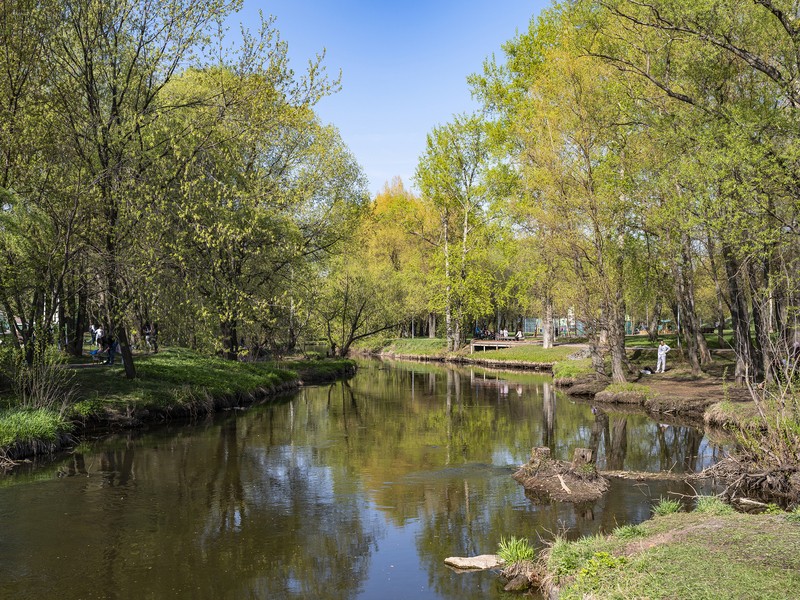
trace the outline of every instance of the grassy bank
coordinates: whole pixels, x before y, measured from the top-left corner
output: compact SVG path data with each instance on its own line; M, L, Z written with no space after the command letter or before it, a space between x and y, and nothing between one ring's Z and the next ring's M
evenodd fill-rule
M315 361L284 361L279 364L234 362L202 355L186 349L168 349L156 354L136 357L137 378L126 379L121 365L111 367L87 364L64 365L53 368L70 370L68 384L72 391L73 403L60 409L24 409L19 407L18 399L8 394L1 399L3 408L0 412L0 455L8 451L9 456L32 454L63 439L63 435L89 422L97 425L198 414L211 412L221 407L244 403L273 394L278 390L295 386L299 383L332 380L353 371L354 363L346 359Z
M523 344L507 348L478 352L470 355L468 353L464 356L474 359L483 359L501 361L514 361L527 362L541 364L550 364L558 362L567 361L570 355L575 354L576 350L575 346L556 346L549 349L545 349L538 345Z
M560 590L559 598L795 598L800 597L800 513L749 515L736 513L716 499L701 499L693 513L673 513L669 507L663 510L656 509L657 513L667 513L640 524L617 527L611 535L589 537L573 542L557 540L546 555L545 583Z
M365 340L356 345L357 350L374 354L385 354L399 356L442 357L446 354L446 340L439 338L373 338L368 340Z
M57 442L61 435L68 433L73 429L72 424L69 419L55 411L46 409L20 409L8 408L0 411L0 451L16 444L33 446L44 444L53 444Z
M507 348L469 353L469 347L449 354L446 350L446 340L439 338L418 338L414 339L404 338L394 339L375 338L361 342L356 348L358 351L387 356L429 358L462 362L485 363L498 363L521 366L532 365L567 365L580 363L579 371L585 370L587 361L569 359L568 357L576 352L575 346L558 346L545 350L540 345L522 344Z

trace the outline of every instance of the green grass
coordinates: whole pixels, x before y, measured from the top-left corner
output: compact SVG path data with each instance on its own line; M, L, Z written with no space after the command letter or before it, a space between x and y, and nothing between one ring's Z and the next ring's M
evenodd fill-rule
M536 345L519 345L508 348L474 353L469 356L474 359L482 358L486 359L503 361L508 360L529 362L536 363L554 363L562 361L566 361L568 356L576 352L576 348L567 346L558 346L548 349L544 349L540 346Z
M512 536L511 539L501 538L498 549L498 556L503 560L506 565L512 565L524 561L532 561L535 555L535 550L525 538L517 538Z
M445 339L439 338L391 338L373 337L361 340L353 344L353 348L363 351L377 354L380 353L389 353L398 355L421 356L436 356L445 354L447 344Z
M614 383L610 384L605 388L604 392L607 392L615 394L630 393L640 394L646 400L655 396L654 390L648 386L641 384L630 382L624 383Z
M627 335L625 338L625 347L651 348L655 349L658 345L659 340L663 340L668 345L675 350L678 346L677 338L675 334L667 334L658 336L652 343L649 339L647 335ZM732 347L734 334L732 330L725 330L723 333L723 344L720 346L718 337L716 332L704 334L709 349L727 349Z
M55 440L59 433L69 430L69 418L86 418L103 414L107 411L132 410L159 410L179 407L193 409L200 406L207 411L212 399L251 394L302 378L306 381L332 380L352 369L355 363L347 359L286 361L279 363L252 363L228 361L218 357L208 357L186 349L175 348L135 358L136 379L126 379L122 366L77 366L73 371L76 389L75 402L67 411L63 420L56 412L46 410L26 411L9 408L0 413L0 449L15 443ZM6 395L5 406L14 406L14 399Z
M592 537L576 542L556 542L549 553L548 569L562 585L559 598L572 599L591 597L614 598L800 598L800 526L779 515L710 514L696 511L658 517L637 526L642 534L635 539L615 533L605 538Z
M652 511L655 516L664 516L670 514L676 513L681 511L682 507L681 503L677 500L661 498L659 502L653 507Z
M78 413L85 413L87 405L130 405L143 408L158 408L189 403L206 396L217 397L250 392L274 386L297 378L297 372L280 368L270 363L248 363L229 361L216 357L207 357L186 349L170 349L154 354L137 357L135 361L137 375L135 379L126 379L121 365L110 368L104 367L88 367L75 370L75 381L78 386Z
M732 506L715 496L699 496L696 500L695 512L703 514L714 515L724 515L733 514L735 511Z
M629 524L620 526L614 529L612 533L613 535L622 540L628 540L640 538L645 536L646 532L641 525L635 525Z
M554 365L552 370L554 378L559 379L563 379L576 378L581 376L595 374L592 366L591 359L582 359L578 360L565 360Z
M54 442L60 434L70 431L72 427L70 423L56 411L44 409L27 410L11 409L0 411L0 448L6 447L16 443L26 443L39 441Z
M385 340L389 343L384 346L384 351L402 355L427 356L443 355L446 351L447 344L446 340L439 338L397 338L399 339Z

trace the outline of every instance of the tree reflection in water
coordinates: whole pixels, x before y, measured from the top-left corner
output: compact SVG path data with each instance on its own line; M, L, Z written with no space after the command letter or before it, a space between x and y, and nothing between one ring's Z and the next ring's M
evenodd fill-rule
M692 493L680 484L613 482L609 493L598 502L580 506L529 500L510 474L539 445L549 446L556 459L569 460L575 447L593 447L601 466L639 470L698 469L708 463L711 449L701 432L688 427L658 424L642 415L599 411L561 395L546 375L443 367L429 364L365 362L351 381L304 389L283 402L227 413L193 426L175 425L104 441L52 467L61 477L31 475L31 482L0 487L0 517L4 532L0 549L0 597L257 598L499 598L501 593L494 574L455 575L442 564L445 556L495 552L501 537L524 536L536 544L562 530L572 538L648 518L652 501L673 491Z

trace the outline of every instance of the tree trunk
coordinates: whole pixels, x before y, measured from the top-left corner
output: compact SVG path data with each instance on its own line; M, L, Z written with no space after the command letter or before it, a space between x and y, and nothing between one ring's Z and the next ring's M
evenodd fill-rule
M449 244L448 238L449 234L449 216L446 211L443 217L443 228L444 238L443 245L444 251L446 287L445 294L445 323L446 329L447 351L451 352L455 350L455 341L453 336L452 299L452 288L450 276L450 267Z
M608 310L607 328L608 334L608 341L611 354L611 360L612 380L616 383L624 383L627 381L625 364L626 362L624 329L625 325L625 306L621 290L617 290L616 296Z
M599 340L596 331L593 329L588 336L588 343L592 366L593 371L600 376L605 376L605 363Z
M544 317L542 327L542 337L543 341L542 345L545 350L553 347L553 304L550 295L548 294L545 299L544 306Z
M767 288L769 277L767 264L763 264L763 279L759 279L755 266L751 261L749 265L749 278L753 318L755 334L755 344L756 352L755 359L760 366L762 375L770 382L773 378L773 366L776 359L773 353L773 345L770 338L769 299L769 292Z
M730 311L730 306L727 301L723 292L718 272L715 255L716 254L715 245L710 233L707 233L707 244L711 276L714 282L717 305L717 324L716 322L718 343L719 348L724 348L724 339L725 313L724 309L726 305Z
M648 325L648 337L649 341L654 342L657 340L659 333L659 328L661 319L662 305L662 301L660 295L656 300L653 309L653 313L651 316L650 322Z
M724 264L728 286L732 324L734 332L734 345L736 356L735 376L737 383L743 383L745 379L752 380L758 376L758 369L754 360L754 350L749 331L750 325L750 320L743 291L740 282L740 266L734 255L732 250L727 244L723 244L722 250Z
M675 315L678 331L683 333L686 344L686 352L685 356L689 363L693 376L700 376L701 368L698 352L697 336L699 332L699 327L696 323L697 319L695 314L691 286L691 275L686 260L683 244L678 259L672 265L674 291L677 301Z
M220 325L224 357L229 360L238 360L238 339L237 324L236 320L229 319L221 321Z

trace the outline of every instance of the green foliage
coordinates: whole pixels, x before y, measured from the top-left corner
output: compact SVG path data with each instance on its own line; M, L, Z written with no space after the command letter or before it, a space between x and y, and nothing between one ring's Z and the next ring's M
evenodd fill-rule
M607 575L609 570L615 570L624 567L628 562L625 557L617 557L607 552L602 551L594 553L580 570L577 577L577 585L586 590L599 591L603 591L603 582Z
M520 562L533 560L536 552L527 539L512 537L508 539L504 537L501 538L498 549L498 555L508 567L509 566Z
M796 506L791 512L785 513L786 520L792 523L796 523L800 524L800 506Z
M656 516L663 516L680 512L682 509L681 503L677 500L661 498L657 504L652 509L653 514Z
M0 449L16 443L30 444L42 441L55 442L60 434L68 432L72 429L71 423L62 415L56 411L44 408L37 408L33 409L11 409L0 411Z
M700 496L696 498L695 512L711 515L722 515L733 514L735 511L731 505L726 503L721 499L715 496Z
M570 542L558 535L550 549L547 562L548 571L559 578L573 574L587 562L595 553L597 548L602 542L602 538L598 536L592 536L583 538L574 542Z
M22 352L5 350L0 357L0 372L11 384L13 395L10 401L12 405L27 410L42 408L63 414L73 402L75 393L74 372L63 365L63 357L51 347L47 347L42 351L34 352L31 365L27 363Z

